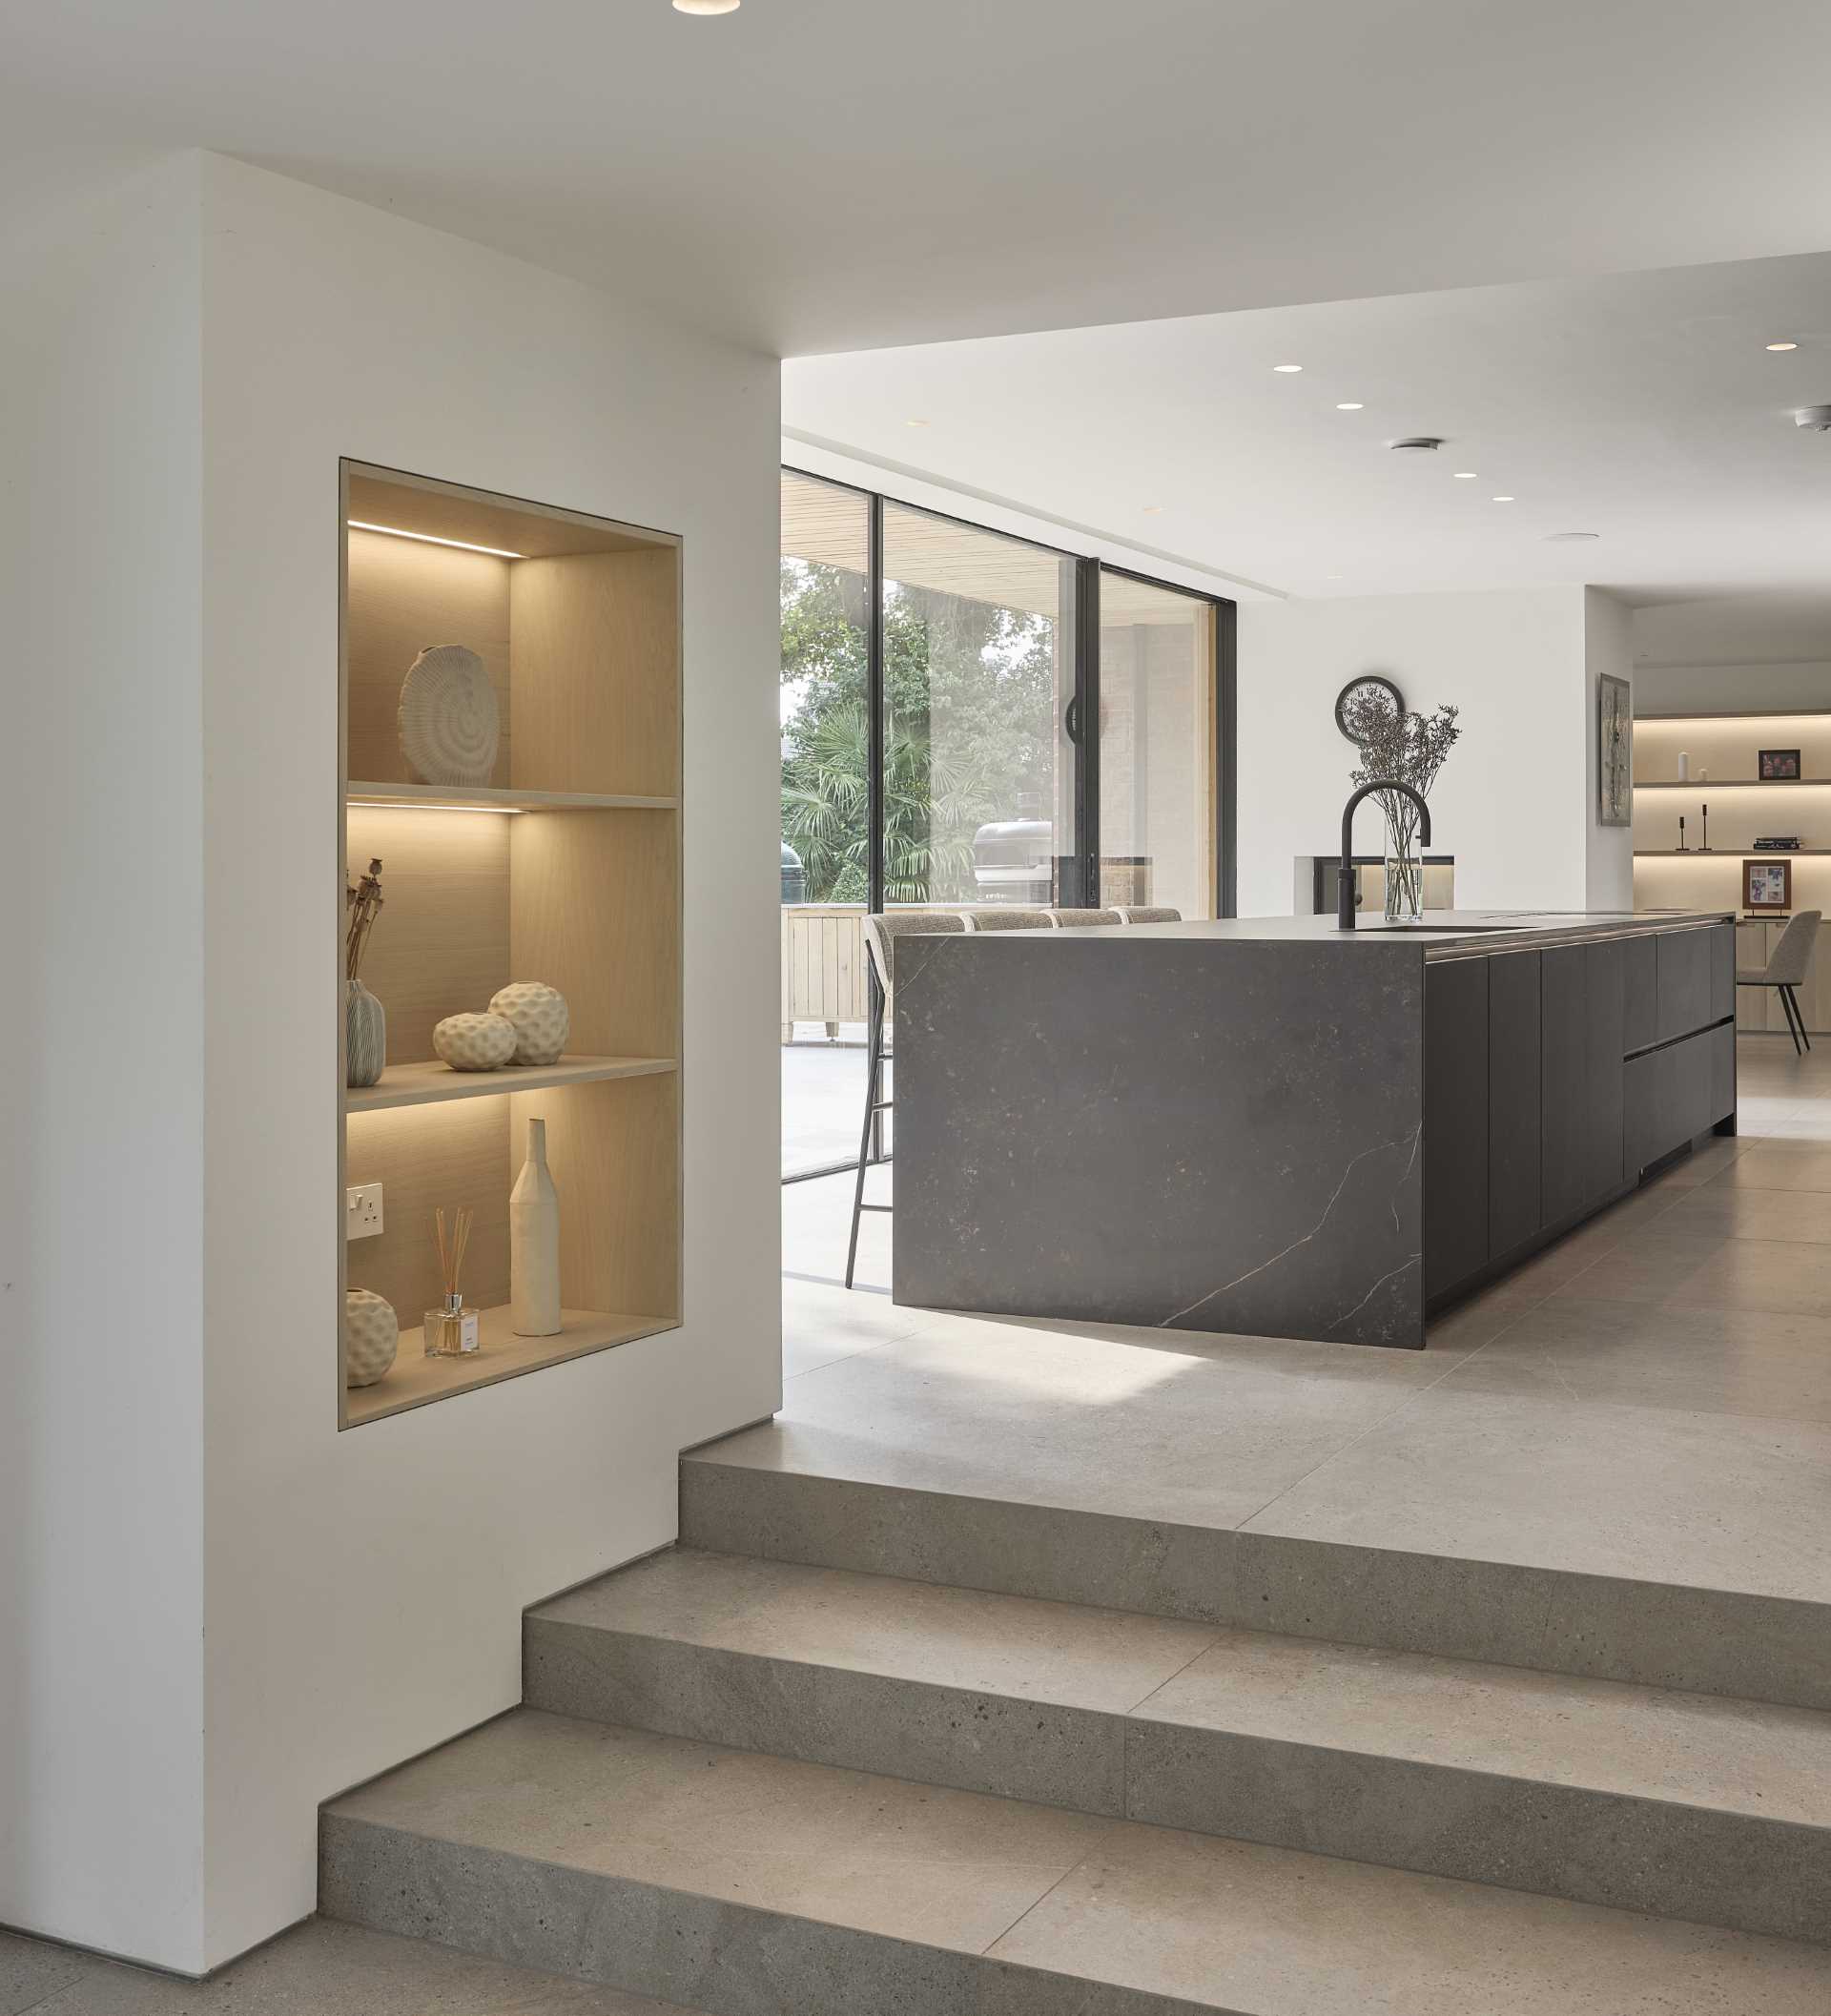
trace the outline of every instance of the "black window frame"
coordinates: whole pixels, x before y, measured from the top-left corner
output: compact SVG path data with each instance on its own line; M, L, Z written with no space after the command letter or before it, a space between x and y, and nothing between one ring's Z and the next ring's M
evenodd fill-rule
M1237 605L1233 600L950 512L787 463L780 473L825 484L865 499L868 514L866 597L868 762L867 909L874 915L884 909L883 776L886 730L884 680L883 580L884 506L895 506L1053 555L1075 567L1072 685L1060 725L1075 751L1076 853L1058 858L1063 907L1101 907L1100 763L1100 580L1103 571L1207 605L1213 619L1215 860L1216 914L1224 918L1237 915ZM857 1168L854 1160L785 1176L784 1184ZM881 1139L874 1141L873 1162L882 1159ZM871 998L876 1000L875 972L870 976Z

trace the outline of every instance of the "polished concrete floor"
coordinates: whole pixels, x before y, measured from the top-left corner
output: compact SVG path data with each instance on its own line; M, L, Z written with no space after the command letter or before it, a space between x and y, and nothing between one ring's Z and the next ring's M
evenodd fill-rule
M866 1218L856 1291L841 1288L852 1180L827 1178L785 1187L785 1460L840 1474L885 1471L916 1488L1150 1514L1196 1525L1533 1563L1721 1590L1824 1599L1831 1570L1831 1051L1797 1060L1783 1037L1740 1041L1741 1136L1714 1144L1437 1326L1425 1353L984 1319L897 1308L887 1296L891 1221ZM0 2016L655 2016L664 2005L341 1924L313 1922L196 1985L0 1932ZM888 1196L891 1171L875 1170L867 1194Z
M894 1306L888 1296L891 1219L866 1217L855 1290L841 1288L852 1179L832 1177L784 1187L786 1398L777 1431L789 1461L854 1474L862 1448L900 1483L1315 1538L1819 1600L1831 1584L1831 1043L1800 1059L1782 1036L1739 1042L1741 1134L1714 1142L1435 1325L1424 1353L940 1314ZM867 1195L888 1197L892 1169L871 1171Z
M398 1938L345 1924L314 1919L200 1983L187 1982L0 1931L0 2016L669 2016L671 2006L617 1990L509 1966L417 1940Z

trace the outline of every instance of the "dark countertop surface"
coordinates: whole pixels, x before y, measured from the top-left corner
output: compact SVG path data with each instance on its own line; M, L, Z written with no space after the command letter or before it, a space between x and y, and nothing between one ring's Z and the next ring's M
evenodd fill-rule
M1377 913L1364 914L1353 932L1340 931L1332 915L1272 916L998 933L973 936L976 943L1011 939L1025 942L1106 940L1136 943L1145 939L1243 943L1286 941L1389 946L1416 941L1430 960L1736 922L1737 911L1726 909L1703 911L1671 910L1574 913L1545 911L1454 911L1428 913L1425 925L1388 927Z

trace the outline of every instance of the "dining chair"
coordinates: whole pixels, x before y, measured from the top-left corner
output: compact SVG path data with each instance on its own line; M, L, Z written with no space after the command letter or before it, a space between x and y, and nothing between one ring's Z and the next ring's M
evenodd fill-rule
M1806 977L1821 917L1820 911L1802 911L1791 918L1776 943L1763 970L1736 972L1737 987L1773 987L1778 994L1798 1055L1810 1050L1810 1041L1796 990Z

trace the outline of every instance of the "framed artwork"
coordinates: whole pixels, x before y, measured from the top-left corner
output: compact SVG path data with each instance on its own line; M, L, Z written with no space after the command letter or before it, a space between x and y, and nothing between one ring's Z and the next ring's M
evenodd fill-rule
M1762 750L1759 751L1758 776L1760 781L1801 781L1801 751L1798 748L1787 750Z
M1788 859L1744 859L1743 909L1752 913L1783 913L1791 910L1792 861Z
M1352 678L1339 692L1334 711L1337 728L1344 737L1359 746L1359 739L1349 728L1348 716L1349 707L1370 701L1399 715L1405 711L1404 696L1394 682L1383 675L1368 673Z
M1597 716L1597 809L1600 825L1624 827L1632 823L1632 750L1633 729L1630 681L1613 675L1601 674L1598 679Z

